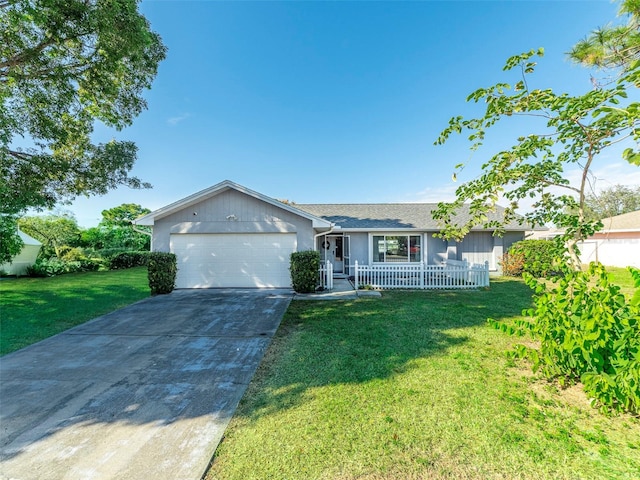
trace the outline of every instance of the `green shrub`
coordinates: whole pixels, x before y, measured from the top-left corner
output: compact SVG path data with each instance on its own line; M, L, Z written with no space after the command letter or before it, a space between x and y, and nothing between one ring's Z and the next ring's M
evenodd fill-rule
M27 267L26 274L31 277L49 277L69 273L88 271L97 271L102 265L100 260L86 258L82 260L74 261L66 261L53 257L48 259L38 259L34 265Z
M103 258L107 260L112 260L110 259L122 253L127 253L131 251L130 249L122 248L107 248L103 249L95 250L95 253L99 255Z
M509 248L508 255L515 259L522 258L522 273L528 273L534 277L538 278L557 273L560 270L559 265L559 259L563 257L563 253L557 242L546 240L523 240L515 243ZM518 261L514 261L517 267ZM515 267L514 271L518 270Z
M110 258L109 262L109 266L111 270L120 269L125 269L140 266L147 266L148 264L150 252L142 251L132 251L130 252L122 252Z
M314 293L319 282L320 252L315 251L304 251L300 252L292 252L290 259L290 268L292 284L294 291L301 293Z
M79 260L81 271L95 271L103 269L103 270L107 270L106 265L102 259L96 258L83 258L85 259Z
M635 281L636 293L632 299L626 298L620 291L620 287L611 283L609 276L601 264L592 263L587 271L569 272L549 286L527 274L524 275L526 283L537 292L534 296L535 307L522 313L532 318L516 322L516 328L490 319L491 324L511 334L529 334L541 343L539 349L516 345L515 356L532 360L534 371L540 370L548 379L557 379L562 385L579 381L583 383L585 391L603 411L626 411L640 414L640 294L640 270L630 268Z
M73 247L66 245L64 245L58 248L58 253L57 257L61 260L67 262L78 261L82 259L86 258L81 248L77 247Z
M38 259L34 265L27 267L26 275L33 277L47 277L54 276L66 273L70 273L82 271L82 266L80 262L70 261L71 262L66 262L55 257L48 259Z
M175 287L175 283L177 271L177 259L176 254L164 252L151 252L148 256L148 278L152 296L153 295L170 293Z

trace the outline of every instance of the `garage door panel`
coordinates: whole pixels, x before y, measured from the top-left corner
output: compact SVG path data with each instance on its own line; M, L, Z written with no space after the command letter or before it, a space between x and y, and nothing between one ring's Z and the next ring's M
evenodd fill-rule
M296 235L292 233L279 234L171 234L171 251L178 256L178 272L176 284L178 288L237 287L290 287L289 261L291 252L296 251Z

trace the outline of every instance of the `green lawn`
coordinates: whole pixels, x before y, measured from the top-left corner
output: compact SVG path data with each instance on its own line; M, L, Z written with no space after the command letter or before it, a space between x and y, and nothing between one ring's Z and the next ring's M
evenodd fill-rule
M613 267L606 267L612 281L621 287L621 292L626 295L630 297L634 295L635 289L633 279L630 272L627 268Z
M144 266L125 270L68 274L46 278L12 278L0 280L0 354L5 354L19 349L101 315L149 296L150 292L147 279L147 270Z
M489 291L453 292L384 292L381 299L327 302L293 302L218 449L206 479L496 479L638 479L640 470L640 419L627 416L607 418L591 408L578 387L562 391L531 374L529 369L508 359L503 352L516 340L487 326L485 318L511 319L530 304L530 293L520 280L493 280Z

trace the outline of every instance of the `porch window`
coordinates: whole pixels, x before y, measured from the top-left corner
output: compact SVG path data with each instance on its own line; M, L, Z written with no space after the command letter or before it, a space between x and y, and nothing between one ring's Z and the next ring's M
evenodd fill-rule
M373 242L372 249L374 263L388 263L419 262L422 260L421 249L421 235L375 235L371 237Z

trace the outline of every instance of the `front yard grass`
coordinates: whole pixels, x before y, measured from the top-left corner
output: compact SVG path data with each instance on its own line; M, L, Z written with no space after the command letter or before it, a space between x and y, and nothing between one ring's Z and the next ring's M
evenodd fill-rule
M530 290L519 280L493 280L490 290L451 292L383 292L383 298L328 302L293 301L217 452L206 479L480 479L638 479L640 471L640 419L626 415L608 418L591 408L578 386L562 391L531 373L528 365L513 363L503 352L519 340L487 326L487 316L507 321L519 316L522 309L531 305Z
M14 351L104 314L149 296L150 292L148 285L146 267L138 267L133 269L98 272L77 273L45 278L12 278L0 280L0 356Z
M627 268L615 267L607 267L607 271L609 274L612 282L619 286L620 286L622 293L630 298L635 292L634 280L630 272Z

